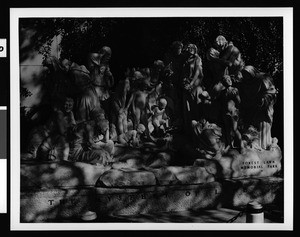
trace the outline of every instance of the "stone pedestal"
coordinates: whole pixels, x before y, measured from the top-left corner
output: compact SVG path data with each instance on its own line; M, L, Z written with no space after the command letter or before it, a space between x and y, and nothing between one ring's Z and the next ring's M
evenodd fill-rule
M262 204L274 204L283 205L283 178L271 176L267 177L256 177L224 178L220 164L210 160L198 160L194 166L181 167L177 166L171 166L155 169L131 170L133 169L120 170L91 165L79 162L73 163L64 162L58 163L21 164L21 204L20 211L21 222L55 222L62 219L66 221L74 218L78 218L88 210L97 210L98 216L111 214L120 215L132 215L163 212L193 211L201 209L213 208L221 206L230 207L242 207L251 201L257 201ZM271 162L271 158L266 158Z
M96 193L97 197L96 201L97 205L97 209L100 214L131 215L143 214L147 213L168 212L195 210L203 208L215 207L219 201L222 190L221 184L217 182L212 182L207 184L197 185L183 185L157 186L148 188L132 189L133 188L120 189L96 188Z
M82 214L88 210L92 199L93 199L93 190L89 189L75 187L72 189L58 188L54 188L42 190L24 190L21 192L20 213L20 222L55 222L62 219L66 220L74 218L80 218Z
M222 182L223 186L224 193L222 196L222 205L233 207L245 206L251 201L256 201L262 204L266 204L275 203L279 205L283 205L283 179L279 177L265 177L261 178L227 179Z
M281 162L282 156L280 148L278 146L273 148L270 150L264 150L260 151L253 149L245 149L242 154L235 150L231 150L220 158L218 159L196 159L193 166L198 166L203 167L210 173L219 178L224 179L240 178L261 177L270 177L281 171Z

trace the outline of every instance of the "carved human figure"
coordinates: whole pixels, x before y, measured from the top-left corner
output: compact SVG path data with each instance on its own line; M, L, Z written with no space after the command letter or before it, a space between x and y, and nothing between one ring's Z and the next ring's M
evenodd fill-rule
M241 101L238 89L237 88L232 86L232 82L230 76L227 75L223 77L222 81L221 81L224 87L220 94L222 105L222 113L224 128L225 142L226 146L230 145L231 147L235 147L239 149L243 149L242 137L240 132L238 128L239 116L239 108Z
M78 123L85 121L91 120L91 114L101 109L100 102L99 102L95 88L92 83L92 81L90 77L90 73L84 65L78 65L77 63L69 61L68 59L63 60L63 65L65 66L66 70L69 74L71 82L73 85L73 90L71 94L76 101L75 106L75 118Z
M108 121L104 117L104 113L96 112L92 114L92 121L85 121L79 124L78 125L74 134L74 138L70 144L70 152L69 161L78 161L92 164L96 164L109 165L110 162L112 162L112 158L111 154L113 151L113 141L109 140Z
M240 51L233 43L234 42L228 42L223 51L221 52L220 57L222 59L227 62L229 62L225 72L225 74L229 75L234 79L237 81L240 81L242 76L241 74L241 70L244 68L245 64L243 59L242 58Z
M190 123L192 123L194 140L194 145L196 149L204 158L211 159L219 159L223 156L222 155L226 153L228 149L222 140L222 131L221 127L213 123L211 123L204 119L203 119L199 121L194 120Z
M104 109L108 118L110 118L110 112L109 107L110 99L109 101L110 95L110 90L114 84L114 79L113 75L110 70L109 62L111 58L112 52L111 48L107 46L103 46L98 53L90 53L88 54L88 58L87 67L90 72L91 79L95 88L98 97L101 103L102 108Z
M146 108L149 115L149 112L151 117L152 111L153 106L156 106L159 98L163 95L163 91L162 82L160 82L156 84L152 89L148 91L147 100Z
M150 81L152 86L153 86L162 81L163 77L163 73L165 66L163 61L161 60L155 60L153 63L153 65L150 72Z
M46 91L46 96L49 96L51 106L54 107L59 107L63 101L64 97L69 94L68 93L70 83L66 74L66 73L65 69L63 65L59 60L59 59L54 56L49 56L44 59L42 63L47 72L47 80L44 81L45 93Z
M125 80L121 80L118 84L115 93L113 97L113 104L112 121L116 126L118 135L119 134L127 133L128 129L128 122L127 124L128 116L128 110L131 105L133 100L133 96L130 92L130 81L127 77Z
M94 143L92 147L98 149L96 148L101 148L105 150L111 155L113 154L114 150L114 143L111 139L110 141L109 121L106 119L100 118L102 119L97 118L96 121L94 128L94 134L93 139Z
M234 46L232 42L228 42L224 36L219 35L215 40L211 48L209 48L206 54L208 65L208 70L210 74L210 79L206 81L206 88L210 91L214 85L221 81L222 77L229 74L228 67L232 67L232 71L236 71L239 66L242 62L241 56L240 52L237 47ZM236 73L238 72L233 72Z
M178 126L182 125L183 119L182 112L183 104L182 81L182 77L184 60L184 56L182 52L183 48L182 42L178 41L174 41L171 45L169 52L166 55L164 62L165 67L164 69L163 86L163 90L165 95L171 98L174 103L174 114L176 114L176 120L173 122Z
M64 102L60 109L56 109L53 118L53 125L54 123L53 129L49 134L43 141L38 148L37 153L37 158L43 160L68 160L69 154L69 142L70 142L73 130L76 125L75 119L72 111L74 102L72 98L66 97Z
M198 96L202 93L202 89L201 84L203 77L202 60L198 54L198 50L196 45L194 44L188 44L186 48L187 59L186 60L183 66L183 76L184 80L186 80L184 83L184 89L189 90L194 99L197 103L197 104L201 102L200 101Z
M154 108L152 108L152 114L153 112L152 119L152 124L154 128L154 133L157 134L159 133L159 130L162 130L164 134L166 128L168 128L168 122L169 118L166 113L167 101L165 98L159 98L158 101L157 106L154 106Z
M139 124L137 130L130 130L126 132L119 135L118 137L118 141L119 143L127 146L138 147L141 145L141 139L140 137L146 130L145 126L143 124Z
M267 149L272 143L271 129L273 121L274 107L276 100L278 92L273 82L273 80L268 74L258 71L255 67L251 66L246 66L242 71L242 75L243 77L240 86L240 93L242 102L241 105L241 112L246 128L252 125L260 132L260 145L263 149Z
M174 41L171 45L169 52L167 52L164 62L165 68L164 70L167 75L166 75L169 79L172 84L177 88L181 88L181 83L182 69L184 61L184 58L182 54L183 46L182 42L178 41Z
M148 85L144 83L143 78L139 79L136 79L134 83L133 94L132 110L133 122L133 129L137 130L138 124L143 123L147 130L147 115L146 111L147 107L147 97L149 93L148 86Z
M185 62L183 66L183 86L184 90L183 95L183 111L184 125L184 129L188 134L192 131L190 125L192 120L194 119L198 120L200 116L199 114L198 105L201 101L200 96L203 91L201 84L203 76L202 65L202 61L198 54L198 50L196 45L192 44L188 44L184 52L186 56Z
M46 122L40 125L33 127L33 128L29 133L27 139L27 144L25 152L25 154L23 154L22 159L36 159L37 157L37 151L39 147L42 143L51 133L54 129L54 125L52 117L53 117L53 114L51 114L50 118L48 118Z

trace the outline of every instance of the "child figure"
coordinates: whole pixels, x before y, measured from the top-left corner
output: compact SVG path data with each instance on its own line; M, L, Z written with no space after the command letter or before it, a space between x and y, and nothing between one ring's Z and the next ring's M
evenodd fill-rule
M154 133L157 134L161 129L165 134L165 129L168 128L168 121L169 119L166 113L167 101L165 98L162 98L158 99L158 105L153 107L152 112L152 124L154 127Z
M64 107L63 105L63 110L61 115L63 116L63 120L61 120L65 122L66 130L67 128L68 132L74 128L75 125L76 127L76 122L74 117L73 110L72 112L74 105L74 100L72 98L68 97L66 97L65 100Z
M241 102L238 89L237 88L232 86L232 82L230 76L227 75L222 77L222 83L225 88L221 91L221 100L223 104L222 107L222 112L225 131L225 137L226 145L230 145L230 146L239 148L243 148L242 137L238 129L239 112L238 108Z
M119 135L118 140L119 143L128 146L135 147L139 147L141 144L141 135L144 134L144 133L146 129L144 125L143 124L139 124L137 128L137 130L131 130Z
M95 129L93 139L94 144L95 144L94 148L97 149L97 148L101 148L105 150L111 155L113 154L114 147L114 143L111 139L110 141L109 121L106 119L100 118L96 120Z

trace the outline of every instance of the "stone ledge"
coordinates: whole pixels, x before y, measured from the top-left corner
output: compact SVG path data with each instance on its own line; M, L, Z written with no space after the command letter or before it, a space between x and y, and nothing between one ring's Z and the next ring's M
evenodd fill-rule
M100 175L104 173L108 169L104 167L92 165L80 162L74 162L74 163L62 161L60 162L34 162L25 162L21 164L21 189L50 189L58 187L59 188L65 187L66 188L71 187L94 186Z
M222 191L221 183L216 182L196 185L182 185L160 186L151 187L140 189L118 189L96 188L96 197L97 195L96 203L98 203L97 210L101 213L120 215L132 215L149 213L160 212L168 212L190 210L213 207L217 204Z
M80 217L84 212L88 210L91 197L91 189L80 189L76 188L70 189L63 189L53 188L53 189L30 191L21 192L20 211L20 222L45 222L51 220L55 221L57 219L66 219L76 217Z
M255 200L263 204L269 204L275 202L279 205L283 205L283 178L277 177L260 177L258 178L251 178L227 179L222 182L224 190L226 190L226 195L223 195L223 199L222 201L223 205L236 207L241 206L247 205L250 201Z
M99 214L130 215L150 213L195 210L213 208L221 206L230 207L240 207L244 206L251 200L255 200L265 204L277 203L281 206L283 197L283 178L270 177L268 178L257 178L226 180L202 184L186 185L171 185L142 187L125 187L121 188L109 187L98 187L82 189L81 188L65 189L54 188L45 190L27 191L21 192L21 222L34 222L53 221L61 219L79 218L82 213L91 208L95 209Z
M137 162L126 162L126 167L119 162L119 168L107 167L88 164L80 162L68 162L64 161L58 162L22 162L21 167L21 187L44 189L57 187L92 186L102 186L106 187L129 186L162 185L185 184L197 184L213 182L217 180L224 179L259 177L270 177L281 171L281 161L282 157L279 147L276 147L271 150L263 151L246 150L242 155L236 151L232 150L218 160L196 159L193 166L165 166L154 168L143 166L137 166L138 162L136 161L137 157L128 159L133 160Z
M195 166L170 166L158 168L145 168L141 170L133 169L115 169L78 162L73 163L67 162L45 162L41 163L31 162L21 163L21 222L42 222L60 219L78 218L86 211L92 208L101 214L134 215L143 213L168 212L213 208L219 206L238 207L246 205L251 200L256 200L263 204L277 203L282 204L283 196L283 179L271 176L276 169L271 168L269 173L262 174L270 177L251 177L256 173L250 168L250 173L244 172L242 176L249 174L249 178L241 177L232 179L230 175L226 176L228 170L220 170L215 160L196 160ZM267 162L272 158L265 158Z

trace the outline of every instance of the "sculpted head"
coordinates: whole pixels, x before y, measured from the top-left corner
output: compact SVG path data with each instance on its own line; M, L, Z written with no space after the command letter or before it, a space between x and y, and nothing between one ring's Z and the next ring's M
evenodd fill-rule
M139 124L137 128L137 133L139 134L143 134L144 133L146 129L144 125L143 124Z
M164 98L160 98L158 101L158 107L161 109L165 109L167 105L167 100Z
M108 63L111 58L112 54L112 52L111 48L107 46L103 46L100 50L99 55L100 53L100 59L101 63Z
M178 41L174 41L171 46L172 52L176 55L180 55L182 51L183 47L183 46L182 42Z
M198 49L196 45L194 44L188 44L186 48L186 50L189 54L194 55L198 53Z
M67 59L62 60L62 63L61 63L65 71L68 72L69 71L72 64L73 63L69 60Z
M218 50L223 50L226 46L228 43L228 42L224 36L220 35L218 36L217 36L216 40L215 38L214 47Z
M71 112L73 109L74 104L74 100L72 98L68 97L66 97L64 101L64 105L63 105L65 113L66 112Z

